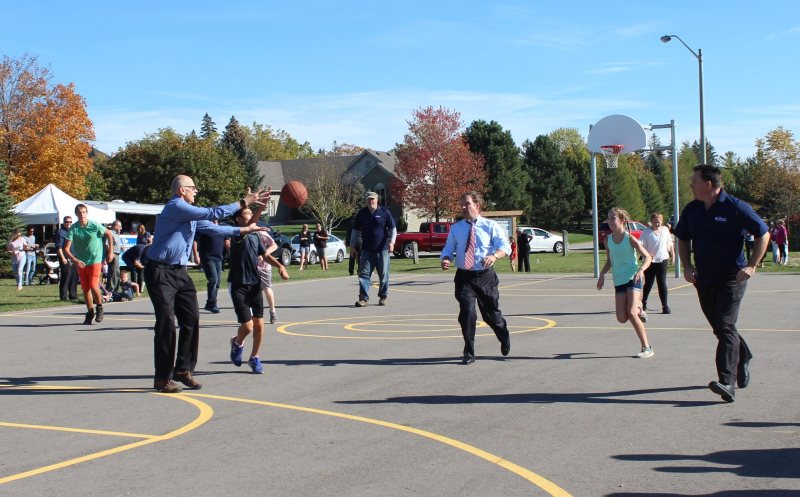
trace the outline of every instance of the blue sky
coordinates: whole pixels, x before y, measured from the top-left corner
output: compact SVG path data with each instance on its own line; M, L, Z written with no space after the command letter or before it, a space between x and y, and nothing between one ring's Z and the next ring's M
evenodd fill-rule
M57 82L75 82L95 125L97 148L109 153L165 126L185 134L198 127L207 111L222 130L232 114L245 125L255 121L285 131L315 148L331 148L333 140L386 151L402 140L414 109L440 105L460 112L465 126L476 119L497 120L519 143L561 127L575 127L586 137L590 125L609 114L627 114L644 125L676 122L678 141L699 139L698 60L676 40L664 45L658 37L675 33L704 57L705 122L707 138L720 154L730 150L744 158L755 153L754 141L779 125L800 134L800 1L782 0L759 3L750 1L593 2L585 1L443 1L365 2L345 1L110 2L68 1L7 2L3 8L5 22L0 34L0 55L36 55Z

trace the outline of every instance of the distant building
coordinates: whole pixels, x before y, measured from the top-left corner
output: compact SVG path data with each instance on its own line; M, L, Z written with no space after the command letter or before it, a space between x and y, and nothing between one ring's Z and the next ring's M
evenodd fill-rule
M359 155L276 161L262 161L258 163L259 173L264 176L263 185L273 187L273 193L267 210L272 224L291 224L312 221L298 210L290 208L280 201L280 189L290 180L297 180L308 186L313 182L315 172L320 168L330 168L341 177L361 183L366 191L376 191L380 196L380 204L388 208L396 219L404 216L412 228L418 226L419 220L392 197L389 188L392 180L396 178L395 169L397 162L396 156L392 153L366 149Z

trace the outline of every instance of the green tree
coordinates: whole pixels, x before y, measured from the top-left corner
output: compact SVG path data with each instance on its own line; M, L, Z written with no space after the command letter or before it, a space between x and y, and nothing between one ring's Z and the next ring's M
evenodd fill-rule
M219 134L215 123L212 119L208 113L205 113L202 120L200 137L206 140L210 140L216 142L219 137Z
M240 163L244 164L245 159L247 152L247 139L245 131L234 116L232 116L222 135L220 142L221 147L229 150L239 159Z
M524 168L531 178L529 190L532 206L528 217L530 222L547 228L558 229L569 225L570 220L584 207L584 201L583 192L572 172L567 168L566 161L554 142L544 135L539 135L533 143L527 140L523 143L523 160Z
M717 165L719 160L716 152L713 146L710 141L706 140L706 163L712 165ZM694 141L691 146L691 148L695 155L699 164L700 159L701 155L701 147L698 141Z
M609 174L614 176L613 185L615 192L616 206L627 210L632 219L642 221L646 221L648 212L639 185L639 178L643 172L644 166L639 156L630 154L620 156L619 160L618 167Z
M679 210L682 211L683 207L694 199L690 186L690 180L693 173L693 168L699 164L699 158L693 149L689 146L688 142L683 142L678 153L678 187L680 207Z
M519 149L516 145L509 131L505 131L500 124L495 121L488 122L481 120L472 122L465 132L465 138L469 147L470 151L483 157L487 177L492 179L488 185L485 201L489 210L493 209L502 210L528 210L530 206L527 192L530 179L522 170L522 160Z
M102 169L110 197L146 203L162 203L171 198L170 183L175 176L181 174L192 176L199 189L197 200L198 205L213 205L232 202L246 189L242 169L237 159L230 151L218 148L210 141L193 136L185 137L167 127L138 141L130 142L109 160L109 167Z
M659 212L665 214L665 220L669 218L670 213L665 211L665 206L663 197L655 177L653 173L647 171L639 177L639 187L645 207L646 213ZM643 220L650 219L647 215Z
M4 162L0 162L0 238L2 238L4 247L14 229L22 227L22 223L12 210L13 205L16 203L9 191L9 183L7 173L8 167ZM10 275L10 254L5 250L1 250L0 255L0 271L4 277Z
M251 126L245 127L247 138L247 145L248 149L253 151L258 161L277 161L310 158L316 156L308 142L300 143L288 133L282 130L273 130L270 126L257 123L254 122Z
M556 145L563 156L568 170L570 170L583 191L584 199L583 209L576 214L576 225L580 228L582 217L591 217L591 207L592 189L590 169L591 169L591 156L585 141L576 128L559 128L547 135Z

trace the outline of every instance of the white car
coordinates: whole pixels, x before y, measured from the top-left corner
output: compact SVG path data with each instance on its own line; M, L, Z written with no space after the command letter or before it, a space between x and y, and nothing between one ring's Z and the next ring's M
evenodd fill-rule
M555 253L563 253L564 248L563 237L552 233L540 228L525 226L519 226L518 228L524 233L532 236L530 243L530 252L547 252L551 251Z
M325 258L329 261L333 261L338 263L343 261L347 254L347 250L344 241L330 233L325 250ZM292 261L300 261L299 244L299 235L295 235L291 240L292 248ZM314 264L318 262L316 247L311 242L309 257L309 263Z

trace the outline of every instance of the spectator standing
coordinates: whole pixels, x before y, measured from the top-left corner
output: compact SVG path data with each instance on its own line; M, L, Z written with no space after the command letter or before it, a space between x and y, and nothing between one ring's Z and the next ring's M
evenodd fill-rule
M328 263L325 251L327 246L328 234L326 230L321 223L316 223L316 230L314 234L314 242L317 256L322 270L324 271L328 270Z
M511 271L516 273L517 269L517 256L518 258L517 249L517 244L514 237L509 237L510 246L511 252L509 258Z
M111 227L110 234L113 242L113 246L110 252L112 256L108 260L108 287L109 291L114 292L119 290L120 272L120 256L122 245L120 236L122 227L121 221L115 220Z
M744 296L748 279L755 275L757 265L765 252L769 238L767 226L748 204L728 194L723 187L720 168L703 164L695 167L691 180L691 188L694 199L685 206L675 230L680 258L684 268L684 278L696 288L701 308L718 340L715 358L718 380L709 383L709 389L727 402L734 402L736 386L744 389L750 382L749 364L753 356L744 338L740 336L736 327L741 300ZM751 258L745 262L743 249L743 232L751 232L756 238Z
M360 235L361 239L361 251L359 261L359 296L355 307L366 307L369 299L368 293L372 272L377 270L379 281L378 295L379 299L379 305L386 305L389 287L390 255L394 248L394 244L397 232L395 222L390 212L387 208L378 205L378 194L370 191L366 195L367 206L362 208L356 213L353 230L351 234L351 257L356 256L354 247Z
M656 282L662 307L662 313L667 314L671 313L668 303L667 270L670 262L675 263L675 253L672 235L667 227L663 225L663 215L659 213L651 213L651 225L641 234L641 243L652 259L651 263L644 271L644 286L642 296L642 307L646 312L648 298L654 282Z
M7 246L7 252L11 253L12 270L14 274L18 291L23 289L24 275L24 269L26 260L25 245L25 238L23 237L19 228L15 228L10 237Z
M345 240L346 247L349 249L347 253L354 253L355 256L351 255L348 259L348 271L350 276L354 275L357 267L360 272L360 266L357 266L360 254L361 248L361 239L360 235L356 237L355 244L351 246L351 237L353 230L354 219L351 219L348 224Z
M774 237L774 241L778 251L777 262L778 265L783 265L787 263L788 259L788 232L785 226L785 222L783 219L779 219L776 223Z
M525 233L521 229L517 229L517 238L518 270L521 272L530 272L530 242L532 239L532 235Z
M77 286L78 280L76 268L70 259L68 259L63 249L63 246L73 222L72 216L63 216L62 224L62 228L57 231L54 240L54 246L57 252L59 260L59 295L61 301L77 300Z
M199 313L196 290L193 281L187 273L186 266L192 251L195 232L213 232L220 236L231 236L265 230L253 224L245 227L229 227L212 224L211 220L224 218L233 214L239 209L253 203L264 204L269 198L270 191L248 192L242 201L222 206L206 208L192 206L199 190L190 176L180 175L174 178L171 185L173 196L165 205L156 222L155 236L148 250L144 274L149 296L153 305L155 317L154 358L155 365L154 388L165 393L181 392L181 387L174 380L179 381L192 390L203 386L192 377L196 365L199 345ZM178 336L175 325L176 318L181 332Z
M100 277L102 269L103 253L103 238L105 237L108 249L106 261L110 261L113 255L113 240L110 233L103 225L88 218L88 206L79 203L75 208L75 212L78 222L72 225L64 243L63 251L77 268L87 310L85 317L84 324L89 325L94 320L99 323L103 320L104 316L103 302L100 290ZM97 302L96 311L93 305Z
M216 314L220 312L217 302L218 290L220 286L221 278L223 267L224 253L230 242L228 238L224 238L211 233L205 233L199 232L196 237L196 241L197 251L199 255L200 265L207 279L207 299L203 310ZM218 220L215 219L211 222L217 226Z
M147 232L146 228L143 224L139 224L136 229L137 235L137 239L136 244L141 244L148 245L152 243L153 237L151 233Z
M308 228L308 224L303 224L301 232L298 235L298 239L300 258L300 266L299 270L303 270L307 267L309 259L310 248L311 238L311 234Z
M144 290L143 285L143 269L147 250L149 246L144 244L138 244L128 248L122 255L121 258L130 272L132 284L136 284L140 293Z
M494 269L496 261L511 252L505 230L495 221L480 216L482 200L476 192L470 192L461 196L460 203L463 219L452 225L440 258L442 270L449 270L454 255L457 269L454 280L455 286L455 296L459 303L459 314L458 318L465 344L462 363L467 365L475 362L474 341L477 317L475 308L476 300L484 322L491 327L501 344L500 353L506 357L510 351L510 336L507 324L499 307L499 279Z
M27 233L25 237L25 253L26 257L25 266L23 272L23 285L32 285L36 270L36 256L39 246L36 242L35 234L35 230L33 226L29 226L27 229Z

